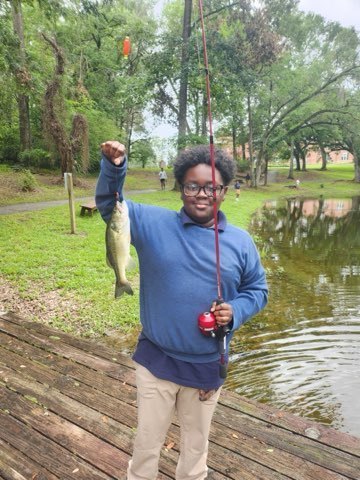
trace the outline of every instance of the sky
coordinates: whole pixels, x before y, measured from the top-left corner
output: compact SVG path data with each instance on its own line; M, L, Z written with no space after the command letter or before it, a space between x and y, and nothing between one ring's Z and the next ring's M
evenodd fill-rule
M299 5L299 9L306 12L310 11L321 15L326 19L330 21L337 21L342 25L346 27L354 26L360 32L360 0L300 0ZM160 15L162 7L166 2L166 0L157 0L155 8L156 13ZM193 0L194 4L197 0Z
M310 11L321 15L326 19L330 21L338 21L342 26L347 27L353 26L356 30L360 31L360 0L300 0L299 5L299 9L306 12Z

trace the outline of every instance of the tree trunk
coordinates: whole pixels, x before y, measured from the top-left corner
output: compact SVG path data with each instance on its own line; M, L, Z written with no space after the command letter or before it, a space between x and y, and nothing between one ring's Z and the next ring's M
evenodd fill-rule
M354 159L355 177L355 182L360 183L360 157L356 151L354 151L353 154Z
M31 148L31 134L30 121L29 100L29 96L24 94L19 94L17 100L18 104L19 116L19 123L20 145L20 150L23 151Z
M250 167L251 171L250 173L251 177L251 186L256 188L257 184L257 180L256 169L255 160L253 156L253 139L252 118L252 113L251 106L250 95L248 92L247 97L247 107L248 113L249 135L249 140L248 144L249 152Z
M18 60L17 65L15 68L15 74L19 92L17 99L19 115L19 125L20 147L21 151L31 148L31 133L30 124L29 101L29 96L23 91L29 89L30 80L30 76L27 69L25 45L23 26L23 21L21 4L21 0L12 0L11 2L14 32L19 41Z
M268 174L268 166L269 160L269 156L266 152L265 157L265 161L264 178L264 186L267 186Z
M319 146L321 154L322 161L322 165L320 170L327 170L327 155L325 150L322 144L320 143L319 142Z
M300 171L300 157L298 152L295 152L295 155L296 171Z
M306 150L303 150L301 153L301 157L302 165L301 169L302 171L306 171Z
M206 129L207 111L207 97L204 92L202 102L202 117L201 130L201 134L204 138L205 137L207 132Z
M129 113L128 120L126 126L126 138L127 136L126 145L126 149L128 162L130 165L131 153L132 138L134 119L134 114L132 111L130 115Z
M294 167L294 140L292 140L291 145L290 162L289 169L289 173L287 178L290 179L294 179L293 173Z
M246 144L244 141L241 143L242 151L242 159L245 163L246 159Z
M179 98L178 130L178 148L181 148L183 139L187 132L187 102L188 82L189 60L189 40L191 33L191 22L192 0L185 0L183 22L182 45L181 72Z
M233 158L236 163L237 163L238 158L237 157L236 140L236 129L235 122L233 119L232 128L232 140Z

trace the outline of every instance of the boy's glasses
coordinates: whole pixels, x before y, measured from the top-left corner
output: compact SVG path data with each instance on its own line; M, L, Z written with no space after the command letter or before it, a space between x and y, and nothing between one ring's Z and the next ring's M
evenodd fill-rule
M210 185L201 186L195 183L188 183L186 184L181 185L181 188L185 196L195 196L199 195L201 190L203 190L205 194L209 197L213 197L216 191L216 195L220 195L224 187L221 185L214 186L210 184Z

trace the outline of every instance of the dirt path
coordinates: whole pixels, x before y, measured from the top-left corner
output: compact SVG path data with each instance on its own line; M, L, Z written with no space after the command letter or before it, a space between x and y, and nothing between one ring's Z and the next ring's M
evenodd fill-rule
M68 199L62 199L64 200L46 201L42 202L24 203L2 206L0 206L0 215L12 214L30 211L34 211L66 204L68 203ZM148 193L156 191L155 189L148 189L144 190L134 190L126 192L126 196L130 196L133 194L144 193ZM86 197L76 198L74 202L86 202L93 201L95 197Z
M4 206L0 206L0 215L18 213L22 212L40 210L45 208L49 208L55 206L63 205L68 203L67 199L63 200L49 201L42 202L26 203L16 204ZM75 199L75 201L79 201L84 202L93 200L93 197L82 197L84 198Z

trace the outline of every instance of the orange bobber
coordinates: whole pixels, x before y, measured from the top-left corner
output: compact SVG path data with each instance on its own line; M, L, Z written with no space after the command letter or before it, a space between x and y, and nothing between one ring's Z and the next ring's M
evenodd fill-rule
M123 54L125 59L127 59L129 55L131 50L131 46L130 37L128 36L126 36L123 42Z

